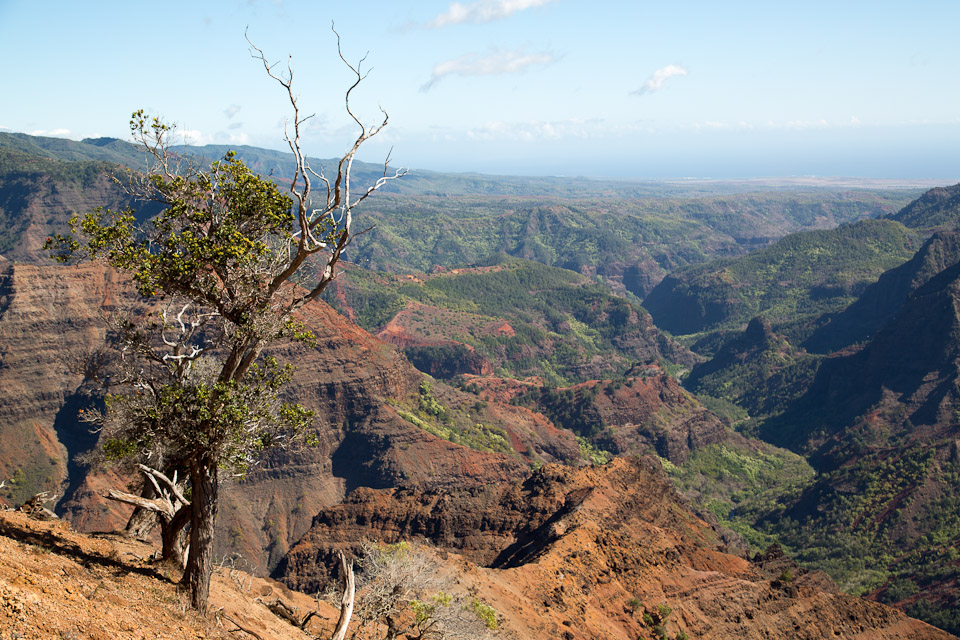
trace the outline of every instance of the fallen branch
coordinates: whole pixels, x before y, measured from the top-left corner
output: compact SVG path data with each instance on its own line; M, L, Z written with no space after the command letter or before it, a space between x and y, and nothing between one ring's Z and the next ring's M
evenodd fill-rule
M302 622L296 612L296 608L292 608L285 604L279 598L273 602L263 602L271 612L295 626L302 629Z
M167 498L150 499L128 493L115 490L110 490L102 494L104 498L128 504L166 516L167 520L172 520L175 515L174 507Z
M21 505L20 511L35 519L42 520L58 520L59 518L53 511L43 506L46 503L55 501L58 497L56 494L52 497L48 497L49 492L42 492L35 495Z

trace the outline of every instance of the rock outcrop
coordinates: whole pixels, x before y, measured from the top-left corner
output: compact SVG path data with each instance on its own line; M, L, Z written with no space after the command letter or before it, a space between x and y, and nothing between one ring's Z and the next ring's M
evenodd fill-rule
M96 264L67 269L7 263L0 267L0 445L0 479L19 478L7 500L19 502L43 489L62 493L61 485L67 478L71 455L89 448L97 440L88 427L77 422L77 411L87 401L81 388L84 380L82 366L92 349L104 343L108 317L130 296L117 275Z

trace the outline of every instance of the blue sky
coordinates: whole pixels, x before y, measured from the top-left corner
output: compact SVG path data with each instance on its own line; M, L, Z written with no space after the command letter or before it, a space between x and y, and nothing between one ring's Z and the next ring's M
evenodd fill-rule
M315 113L304 138L308 153L325 158L341 153L352 139L341 101L350 76L338 59L330 22L335 20L347 58L356 62L367 52L371 73L354 98L355 110L372 121L380 105L390 113L391 125L361 156L378 161L392 145L395 162L415 168L509 174L729 178L801 175L960 179L960 41L953 32L960 21L960 1L657 2L593 0L422 0L418 2L251 0L139 2L60 2L0 0L0 52L7 63L0 75L0 129L69 137L125 136L130 112L140 107L174 122L196 142L230 143L282 148L282 122L289 113L283 94L249 55L243 31L274 60L292 58L302 109Z

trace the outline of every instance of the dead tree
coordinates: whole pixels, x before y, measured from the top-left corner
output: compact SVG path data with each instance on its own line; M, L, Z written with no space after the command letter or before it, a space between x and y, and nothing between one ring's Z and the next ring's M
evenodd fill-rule
M355 598L355 577L352 560L348 561L344 553L340 552L342 592L339 604L339 616L331 640L344 640L352 617ZM288 605L278 598L274 601L264 603L270 611L299 629L306 630L306 626L312 618L319 615L319 610L312 611L301 618L297 608ZM319 593L318 595L318 610L319 608Z

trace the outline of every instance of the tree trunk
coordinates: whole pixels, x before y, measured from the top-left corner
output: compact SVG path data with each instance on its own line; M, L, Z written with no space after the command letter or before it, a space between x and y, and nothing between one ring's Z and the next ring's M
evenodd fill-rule
M184 552L187 541L185 526L191 521L191 506L186 506L181 508L169 523L161 523L162 561L171 561L179 568L183 568L185 563Z
M131 538L135 538L141 540L147 540L151 531L159 522L159 518L157 513L140 507L136 507L129 519L124 530L124 535ZM140 496L145 499L152 500L158 497L157 493L152 483L145 481Z
M189 590L193 608L205 614L209 593L210 579L213 567L213 538L218 502L218 470L216 461L210 454L203 455L191 465L190 472L192 486L190 532L190 546L186 569L180 584Z

